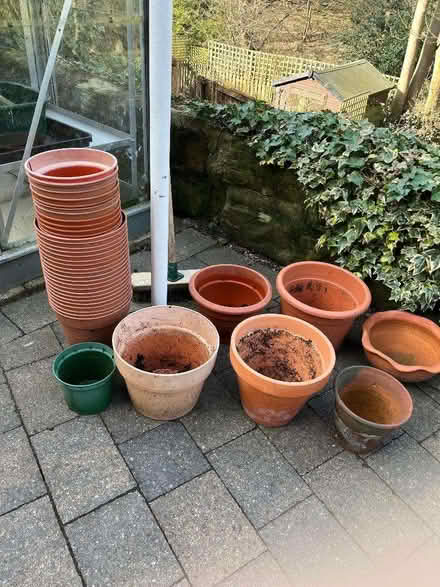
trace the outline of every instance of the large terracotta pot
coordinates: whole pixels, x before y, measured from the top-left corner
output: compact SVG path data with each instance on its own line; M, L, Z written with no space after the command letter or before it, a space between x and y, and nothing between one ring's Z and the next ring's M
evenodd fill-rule
M66 342L70 345L82 342L100 342L111 346L112 335L115 328L120 321L128 314L130 307L130 303L126 303L124 307L109 313L105 317L99 318L92 318L84 319L70 318L58 312L55 314L63 329Z
M366 312L371 302L371 294L364 282L350 272L335 265L319 262L307 261L292 264L286 267L278 274L276 283L281 299L281 313L302 319L314 325L324 332L337 351L351 327L355 318Z
M192 276L189 286L190 294L199 307L200 312L211 320L215 325L220 335L221 343L228 343L232 332L238 323L251 316L262 312L272 299L272 289L269 281L262 275L256 271L243 266L223 264L225 265L215 265L202 269Z
M254 421L268 427L276 427L285 425L290 422L312 396L321 391L328 381L335 364L335 351L329 340L320 330L304 321L280 314L266 314L249 318L239 324L235 329L231 337L230 356L232 366L237 376L242 404L245 411ZM241 357L236 347L242 338L253 331L266 328L286 330L295 335L311 340L321 359L322 368L320 373L313 379L301 382L283 382L265 376L252 369Z
M374 314L363 324L363 331L362 342L367 358L372 365L389 373L401 381L411 382L424 381L440 373L440 328L431 320L402 311L389 311Z
M376 449L392 436L393 432L408 421L411 416L413 409L412 398L404 386L388 373L371 367L359 366L353 366L345 369L338 375L335 385L336 396L335 413L335 425L344 442L345 448L357 453L365 453Z
M113 333L113 347L116 364L127 385L128 391L136 409L145 416L160 420L170 420L178 418L191 411L198 399L204 384L215 364L219 346L219 337L217 331L211 322L201 314L185 308L172 306L156 306L140 310L131 314L120 323ZM148 364L143 368L149 368L154 372L149 372L141 368L144 361Z

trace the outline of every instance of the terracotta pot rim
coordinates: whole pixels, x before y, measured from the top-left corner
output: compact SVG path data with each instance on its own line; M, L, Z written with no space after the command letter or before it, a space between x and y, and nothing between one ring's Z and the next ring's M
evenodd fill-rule
M58 220L64 220L64 216L71 217L73 219L67 218L67 222L76 218L79 220L88 220L89 214L102 213L97 217L105 216L105 213L109 214L115 210L120 209L120 203L119 196L115 197L108 202L88 207L80 208L73 210L69 207L69 211L47 207L35 201L34 204L36 211L47 218ZM80 218L84 216L87 218Z
M328 263L316 261L303 261L291 264L283 268L279 273L276 280L276 287L281 297L287 300L292 305L304 313L320 318L332 320L342 320L353 319L367 311L371 303L371 292L365 283L359 278L349 271L336 265ZM353 281L357 282L364 292L364 301L360 304L356 302L356 306L353 310L337 311L322 310L303 303L290 294L284 284L284 278L286 273L294 266L300 267L309 266L318 265L323 267L327 266L344 274Z
M416 324L420 327L430 331L439 341L440 346L440 327L430 320L401 310L392 310L388 311L374 313L367 319L363 325L362 344L365 350L381 358L398 372L407 374L419 371L423 371L434 376L440 372L440 361L431 366L423 365L406 365L399 363L372 345L369 334L372 328L378 323L396 319L403 322L408 322Z
M189 284L189 290L191 295L197 304L213 312L220 312L232 316L239 316L244 314L260 312L268 305L272 298L272 287L268 279L263 275L257 271L248 267L235 264L215 264L201 269L191 277ZM196 282L199 275L219 268L226 268L239 269L253 275L262 281L266 288L266 293L263 299L253 305L237 308L218 304L211 302L202 296L198 291L196 286ZM237 277L237 283L243 280Z
M405 396L408 401L411 408L408 415L400 421L392 424L382 424L374 422L374 427L384 431L396 429L404 424L411 418L413 403L412 398L405 386L389 373L371 366L363 365L353 365L343 369L337 376L335 382L335 389L336 403L342 406L345 411L357 422L367 426L372 424L372 422L361 417L349 409L340 396L338 385L338 382L347 371L353 369L363 369L368 370L371 372L379 373L389 379L393 383L394 387L399 388L401 394Z
M109 183L113 181L118 182L119 186L119 176L118 174L119 170L117 167L114 172L105 178L89 182L80 182L63 185L64 184L55 184L35 178L28 174L28 181L31 188L36 188L38 191L42 189L49 192L54 191L58 193L67 193L71 194L76 193L81 193L90 191L94 191L102 189L100 184ZM71 189L75 187L79 189Z
M151 306L147 308L142 308L129 314L131 316L144 311L152 307L157 308L177 308L187 313L198 314L203 320L209 324L216 336L216 342L214 351L211 354L206 361L194 369L180 373L170 374L154 373L155 377L165 380L168 378L187 378L203 368L218 352L220 344L220 337L216 328L212 322L206 316L188 308L185 308L181 306L167 305L159 305L155 306ZM119 329L125 318L116 326L112 338L112 345L115 355L119 361L136 372L144 373L146 372L129 363L122 358L116 348L116 336ZM163 328L167 328L165 324Z
M325 334L315 326L301 319L283 314L268 313L263 316L267 317L274 316L285 319L288 324L294 325L300 323L306 326L308 330L314 333L316 338L321 338L329 349L331 360L326 368L324 364L323 372L319 376L309 380L298 382L285 382L268 377L251 368L241 357L237 349L238 337L238 332L245 326L255 321L259 322L261 315L252 316L239 323L232 333L230 345L230 355L244 370L257 376L262 383L274 384L277 388L278 393L274 393L269 386L264 386L264 389L259 389L264 393L278 397L284 397L284 391L293 390L302 388L306 385L312 385L327 379L330 375L334 368L336 360L336 354L333 345ZM310 396L307 392L303 396Z
M58 149L37 154L27 160L25 165L26 171L31 177L40 178L52 180L52 176L48 176L32 169L31 164L37 162L41 159L60 156L59 162L50 164L43 165L37 169L47 169L56 166L66 166L74 162L80 161L86 164L98 165L97 161L92 160L97 153L103 158L109 158L109 163L98 162L104 169L96 173L82 176L74 176L56 177L52 182L63 184L74 183L86 177L90 178L90 181L107 177L118 167L118 162L116 158L113 154L100 150L86 147L87 148L68 148Z
M130 306L131 302L131 296L130 299L126 299L123 303L110 310L99 313L101 314L81 315L69 315L63 310L65 309L53 308L56 313L65 318L69 320L85 321L90 320L101 320L114 315L120 312L125 308Z
M79 323L87 322L87 324L80 328L73 326L69 323L69 328L76 328L79 330L83 330L90 326L89 322L98 321L109 320L107 325L112 324L117 321L113 318L118 318L121 314L128 313L131 304L131 300L126 303L122 305L116 310L99 317L86 317L88 318L80 317L71 317L64 314L58 310L54 308L57 319L60 323L65 323L73 321ZM127 314L123 316L125 318Z
M121 222L117 227L102 235L97 235L94 237L87 237L87 242L82 241L84 247L96 244L103 240L103 236L107 240L113 243L118 231L125 232L127 228L126 214L121 209ZM44 239L50 240L59 245L69 246L75 243L71 241L80 240L78 239L66 237L61 237L46 233L39 228L37 218L34 221L34 228L38 235L42 234Z

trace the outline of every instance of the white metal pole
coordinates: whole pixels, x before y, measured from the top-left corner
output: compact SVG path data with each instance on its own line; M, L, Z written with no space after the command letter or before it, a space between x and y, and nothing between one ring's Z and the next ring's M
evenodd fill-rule
M170 146L172 47L172 0L150 0L149 29L150 49L149 53L150 115L150 174L151 220L152 274L152 305L163 305L167 304L168 268L168 219L170 172Z

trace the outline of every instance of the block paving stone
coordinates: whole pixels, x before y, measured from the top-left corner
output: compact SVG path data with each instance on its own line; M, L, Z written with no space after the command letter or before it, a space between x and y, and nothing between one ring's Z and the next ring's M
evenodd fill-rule
M209 464L182 424L175 422L168 422L134 439L120 445L120 450L138 483L142 492L147 500L150 501L205 472L210 468Z
M24 424L29 434L33 434L75 418L77 414L69 409L64 399L62 387L52 375L53 358L49 358L7 372L7 377L14 397L23 419Z
M440 462L440 432L435 432L434 434L425 440L421 445L427 450Z
M208 458L214 468L233 496L239 504L248 518L256 527L260 528L300 501L309 496L312 492L296 472L270 443L260 430L255 430L209 453Z
M52 356L60 352L62 348L49 325L42 329L12 341L6 345L0 345L0 364L5 371Z
M412 508L436 533L440 533L440 462L436 459L413 439L406 434L395 440L367 459L368 463L402 500Z
M317 586L322 587L345 584L354 586L360 584L369 568L369 562L365 555L323 505L314 495L268 524L259 532L272 554L295 587Z
M221 587L289 587L289 583L274 558L267 551L248 564L233 575L220 583Z
M135 410L126 390L119 387L113 391L112 401L110 405L101 415L112 437L117 444L124 442L156 427L160 425L160 421L150 419L141 415Z
M14 403L11 395L7 385L5 384L0 384L0 433L8 431L20 425L20 419L16 411Z
M227 577L251 560L255 558L266 549L253 528L214 472L210 471L152 502L151 506L173 550L176 554L193 586L209 587Z
M4 373L2 369L0 367L0 383L4 383L6 382L6 378Z
M403 504L369 467L354 455L344 452L321 466L305 477L311 488L335 516L346 530L363 549L376 560L392 565L392 561L399 563L426 541L431 533L407 506Z
M44 495L47 491L36 461L33 454L23 427L20 427L0 435L0 515Z
M29 297L25 297L2 307L2 312L16 325L26 334L50 324L56 320L55 314L49 305L46 290L34 294Z
M88 585L103 585L116 587L146 585L158 585L165 587L171 586L183 576L182 571L144 500L138 492L132 492L67 525L66 532L81 571Z
M0 345L5 345L22 335L22 333L5 315L0 312Z
M7 587L47 587L51 586L64 587L82 587L82 582L76 570L64 538L58 525L55 515L48 497L43 497L3 516L0 521L0 544L1 562L0 585Z
M58 321L51 323L51 327L58 341L63 348L66 348L68 345L65 339L63 329L61 325Z
M278 428L261 428L270 440L301 475L307 473L343 450L332 431L310 408L306 407L286 426Z
M436 431L440 429L440 406L430 397L422 391L415 385L407 385L407 388L411 395L413 400L413 413L411 419L406 423L402 427L407 433L418 441L422 441Z
M194 410L181 419L190 434L204 453L216 448L254 428L255 424L245 415L240 404L218 380L211 374L201 394L199 401Z
M176 234L176 250L177 262L182 261L205 250L215 245L216 241L212 238L201 233L192 228L188 228Z
M135 486L134 480L99 417L82 417L60 425L51 430L47 430L32 437L32 441L44 475L54 499L61 520L66 523L129 490Z
M233 248L229 246L223 247L216 246L200 252L195 257L207 265L226 264L242 265L249 266L249 259L243 254L237 251Z

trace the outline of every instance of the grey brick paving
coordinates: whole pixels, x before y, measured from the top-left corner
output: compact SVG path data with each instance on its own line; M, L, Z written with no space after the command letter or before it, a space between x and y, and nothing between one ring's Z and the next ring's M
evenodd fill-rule
M440 404L440 375L437 375L424 382L417 383L418 388L419 387L426 393L436 401Z
M329 381L323 390L309 401L308 404L326 423L334 429L334 418L335 396L335 381L337 376L337 372L335 369L330 376Z
M18 328L4 315L0 312L0 345L6 345L11 341L17 338L22 334Z
M127 463L139 484L141 490L148 502L186 482L209 469L209 464L197 446L181 424L176 422L168 422L146 433L139 437L120 445L120 449Z
M151 255L151 251L147 250L142 250L130 256L131 266L131 272L151 272L152 266Z
M197 405L193 411L181 419L190 434L204 453L229 441L254 428L255 424L245 415L238 400L232 396L229 392L212 374L205 385Z
M12 341L6 345L0 345L0 364L6 371L56 354L62 350L62 349L50 326L46 326L45 328Z
M53 429L42 432L31 438L44 475L54 499L59 515L64 523L88 512L134 487L135 482L99 418L100 417L82 417L60 425Z
M0 521L0 542L1 562L0 585L7 587L81 587L82 583L77 573L63 536L61 532L48 497L43 497L2 517Z
M310 495L310 490L292 467L288 464L271 444L260 430L255 430L209 453L208 458L214 468L252 523L259 529L289 508Z
M220 344L219 350L216 363L214 370L215 373L219 373L231 367L229 355L229 345L225 344Z
M226 264L244 265L249 266L249 259L243 254L229 246L223 247L216 246L199 253L195 256L207 265Z
M151 506L174 551L179 559L192 584L196 586L207 587L220 581L263 552L264 547L257 534L226 490L214 472L208 472L153 502Z
M68 345L65 339L63 329L61 325L58 321L57 321L53 323L52 322L51 327L56 337L60 344L65 349Z
M425 440L421 445L432 454L436 459L440 461L440 432L435 432L434 434Z
M306 407L286 426L278 428L262 428L273 444L278 448L301 475L307 473L343 450L337 440L335 435L310 408Z
M144 417L135 410L129 398L127 391L119 389L114 389L112 401L111 405L101 415L115 442L120 443L128 440L160 425L161 422Z
M349 341L345 341L341 349L337 354L336 366L336 370L340 371L345 368L354 365L369 365L368 361L363 351L362 347L354 344Z
M277 563L269 553L265 552L255 560L250 562L244 567L235 573L231 577L220 583L221 587L288 587L289 583Z
M402 427L407 433L418 441L422 441L436 431L440 429L440 406L432 399L422 391L416 385L407 385L407 388L411 395L413 400L413 413L411 419L405 424Z
M0 514L7 512L46 493L46 488L34 457L27 437L22 427L20 427L0 435Z
M427 539L431 533L426 527L404 503L393 494L374 472L355 456L344 452L329 461L305 477L311 488L364 550L376 559L389 562L395 559L402 561Z
M176 235L176 241L177 261L179 262L195 255L216 244L216 241L210 237L202 234L192 228L189 228L184 230Z
M4 383L6 382L6 378L2 369L0 367L0 383Z
M137 491L121 497L97 510L73 522L66 527L66 532L82 573L88 585L102 585L120 587L136 587L142 585L158 585L165 587L173 585L183 574L181 569L145 502Z
M55 314L49 306L46 291L42 291L32 295L31 297L25 297L2 307L2 312L25 333L29 333L45 326L56 320Z
M364 577L369 565L367 558L316 497L312 496L266 526L260 533L269 549L295 587L346 585L360 585L360 578Z
M65 402L61 386L52 374L52 368L53 358L36 362L31 365L27 365L8 372L7 377L14 397L23 419L24 424L29 434L33 434L67 421L78 415L70 410Z
M14 403L12 397L8 388L6 384L0 384L0 433L5 432L12 429L16 427L20 424L20 419L16 411Z
M419 445L416 441L405 434L387 445L387 446L367 459L368 463L402 500L406 503L436 532L440 532L440 463L429 452Z

